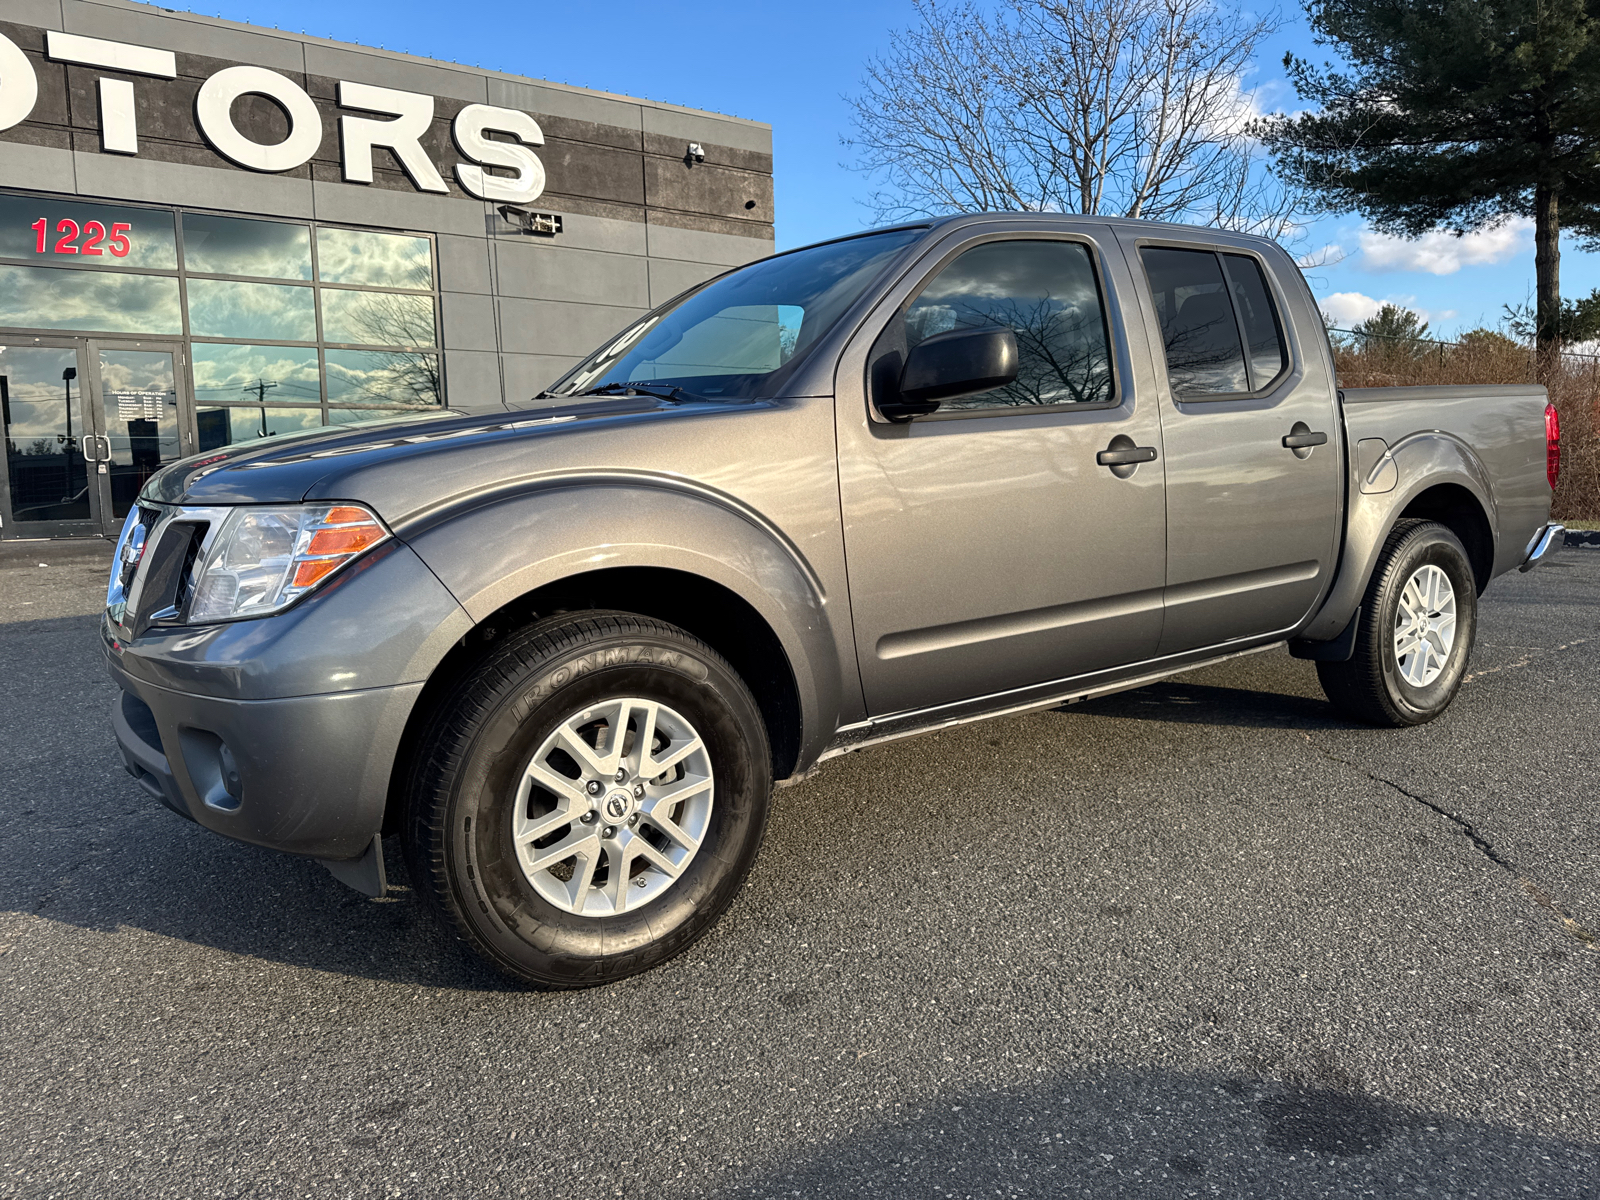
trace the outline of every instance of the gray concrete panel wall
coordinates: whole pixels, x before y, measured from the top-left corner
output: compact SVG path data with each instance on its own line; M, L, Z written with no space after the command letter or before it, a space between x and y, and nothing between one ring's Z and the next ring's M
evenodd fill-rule
M532 395L649 307L714 274L773 252L772 130L758 122L154 8L121 0L7 0L0 12L0 32L24 51L38 76L38 101L26 120L0 133L0 187L432 234L437 241L447 395L452 406L479 411ZM304 89L318 108L323 138L308 163L270 175L238 167L215 150L196 126L195 97L206 78L238 63L269 67ZM485 103L532 114L544 132L545 193L527 207L562 217L562 234L532 237L501 217L495 204L465 194L453 173L463 158L451 135L451 120L466 103ZM371 184L346 181L340 154L338 88L341 79L432 96L435 115L420 144L450 189L446 196L419 191L389 149L375 148ZM46 29L174 51L178 78L160 79L53 61L46 55ZM100 78L127 79L134 85L139 144L136 157L104 152L97 83ZM287 115L265 97L246 95L231 110L240 133L263 145L276 144L290 132ZM691 141L704 148L703 163L687 154Z

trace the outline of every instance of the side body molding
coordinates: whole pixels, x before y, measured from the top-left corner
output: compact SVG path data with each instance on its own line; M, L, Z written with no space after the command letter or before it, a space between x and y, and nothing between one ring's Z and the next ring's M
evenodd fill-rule
M773 630L789 662L801 706L800 767L809 766L824 749L845 713L860 703L842 695L841 656L851 654L848 605L831 603L819 576L800 551L776 527L742 503L703 485L641 471L551 476L447 514L436 514L401 534L477 624L508 603L542 587L594 572L620 568L655 568L683 572L721 585L748 603ZM648 612L648 597L638 607Z
M1347 626L1363 596L1387 534L1406 507L1423 492L1440 485L1453 484L1465 489L1477 500L1493 537L1499 539L1500 525L1489 473L1470 447L1452 434L1435 431L1412 433L1391 443L1388 455L1398 473L1398 483L1391 490L1379 493L1361 491L1360 464L1352 454L1348 463L1348 516L1345 539L1334 584L1320 609L1297 636L1308 641L1324 641L1338 636ZM1494 573L1502 572L1497 544Z

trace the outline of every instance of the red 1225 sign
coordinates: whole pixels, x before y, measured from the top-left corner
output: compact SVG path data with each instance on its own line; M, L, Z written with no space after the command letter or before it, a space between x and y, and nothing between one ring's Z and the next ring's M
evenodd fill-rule
M133 227L128 223L112 223L109 234L101 221L89 220L81 228L75 220L64 218L56 223L55 231L58 235L50 252L57 254L81 254L89 256L103 255L102 242L114 257L127 257L132 246L128 237ZM30 225L36 234L35 253L46 253L49 229L49 218L41 218ZM80 245L78 241L80 236L84 239Z

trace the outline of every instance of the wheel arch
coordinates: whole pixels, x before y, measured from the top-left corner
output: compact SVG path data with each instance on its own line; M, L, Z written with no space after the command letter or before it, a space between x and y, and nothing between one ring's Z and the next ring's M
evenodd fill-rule
M1395 517L1395 521L1410 518L1427 519L1446 526L1461 540L1473 569L1477 592L1481 595L1492 578L1495 556L1495 537L1489 518L1477 496L1459 483L1447 482L1430 485L1416 494Z
M473 625L434 666L407 724L402 747L417 748L441 699L503 634L552 613L610 608L667 621L701 638L726 658L750 688L767 723L775 777L783 780L810 766L836 728L842 702L841 656L854 653L834 632L829 599L794 547L742 512L665 488L580 485L510 497L432 525L406 540L464 607ZM407 776L403 752L393 776L386 827L393 828L398 794ZM848 613L841 620L848 639Z
M1344 633L1362 600L1386 538L1398 520L1414 517L1435 520L1451 529L1466 547L1479 594L1496 574L1499 552L1492 487L1487 472L1475 454L1454 435L1430 431L1397 441L1388 451L1397 468L1397 484L1387 492L1363 492L1354 462L1351 466L1346 534L1336 578L1325 600L1297 636L1308 642L1329 641Z

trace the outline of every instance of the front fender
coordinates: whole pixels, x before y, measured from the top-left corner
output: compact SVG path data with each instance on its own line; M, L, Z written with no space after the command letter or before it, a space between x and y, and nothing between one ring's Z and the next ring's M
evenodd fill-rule
M1296 637L1308 641L1326 641L1338 636L1349 623L1363 597L1387 535L1406 508L1421 494L1439 485L1454 484L1471 493L1484 513L1498 552L1499 523L1488 472L1473 450L1457 437L1437 430L1410 434L1393 444L1369 478L1380 473L1391 459L1398 476L1393 489L1381 493L1363 492L1360 468L1353 453L1349 456L1348 503L1345 539L1334 583L1324 603Z
M443 582L476 624L515 600L545 586L591 572L619 568L658 568L688 573L723 586L752 606L776 635L792 669L800 701L802 724L801 764L815 760L838 725L841 708L841 639L849 636L848 608L832 605L818 575L798 548L757 512L712 489L670 477L620 475L554 478L430 521L424 530L407 532L406 541Z

